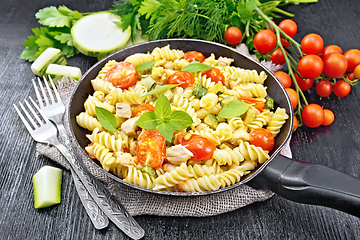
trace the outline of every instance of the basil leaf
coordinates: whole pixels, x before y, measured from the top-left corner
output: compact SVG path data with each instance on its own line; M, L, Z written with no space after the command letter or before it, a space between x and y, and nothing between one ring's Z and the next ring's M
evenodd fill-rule
M146 70L154 66L156 62L154 61L148 61L150 62L146 62L136 67L137 72L138 71L141 71Z
M170 89L179 85L181 84L167 84L169 85L165 85L159 86L154 89L150 91L146 94L141 97L143 97L151 95L165 91L168 89Z
M115 115L109 111L101 107L95 106L95 108L96 116L100 123L106 130L113 131L117 131L116 125L117 127L117 121Z
M158 130L165 138L168 142L171 142L172 141L173 133L173 129L169 124L167 121L162 121L162 122L158 124Z
M199 63L193 62L195 63L191 63L186 66L182 69L182 71L195 72L204 71L212 69L213 67L209 65L201 63Z
M242 101L236 100L234 100L232 101L222 108L218 115L219 117L228 119L239 116L247 111L250 105Z
M170 116L171 112L171 109L170 102L167 97L163 94L158 98L158 99L155 104L155 113L156 117L162 120Z
M146 112L142 114L137 121L136 125L144 129L154 129L156 128L158 119L156 117L154 112Z
M183 111L175 111L173 112L172 112L169 118L169 125L175 130L181 130L186 128L190 126L193 122L193 121L190 115L187 113Z

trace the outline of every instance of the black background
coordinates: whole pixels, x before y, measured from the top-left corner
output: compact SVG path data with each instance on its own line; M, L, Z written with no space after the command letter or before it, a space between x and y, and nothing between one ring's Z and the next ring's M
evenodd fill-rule
M63 171L62 203L46 209L36 210L33 206L32 176L44 165L59 166L44 156L35 157L35 143L26 131L11 105L29 96L35 97L31 82L32 74L29 62L18 59L24 47L22 43L32 33L30 29L39 26L34 15L40 8L63 5L81 12L106 10L111 7L112 1L91 1L79 0L57 1L39 0L27 1L23 0L11 1L1 0L0 5L0 120L0 206L2 210L0 217L0 239L128 239L125 235L111 223L107 229L101 231L94 229L85 212L77 195L69 172ZM276 195L267 201L256 203L232 212L205 218L179 217L140 216L134 217L146 231L145 239L357 239L360 235L360 222L358 218L335 210L323 207L299 204L281 198ZM348 97L339 99L333 94L328 98L320 99L315 93L315 89L310 89L307 94L308 101L319 103L325 108L331 109L335 114L335 121L331 126L312 129L303 126L293 134L291 145L294 159L321 164L359 178L360 166L360 130L359 110L360 87L355 86ZM360 28L358 0L321 0L317 3L287 6L285 9L295 14L294 19L298 25L298 32L295 38L299 43L306 34L313 32L322 35L325 45L337 44L345 51L352 48L360 48L359 33ZM79 55L68 60L69 65L80 67L83 73L96 62L96 59Z

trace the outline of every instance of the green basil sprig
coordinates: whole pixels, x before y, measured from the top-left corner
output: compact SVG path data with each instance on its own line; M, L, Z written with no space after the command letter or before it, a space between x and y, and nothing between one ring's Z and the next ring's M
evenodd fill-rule
M250 105L242 101L236 100L234 100L232 101L222 108L218 115L219 117L227 119L230 119L241 115L247 111Z
M187 65L183 68L182 67L182 71L187 71L191 73L194 72L204 71L212 69L213 67L209 65L197 62L192 62L194 63L191 63Z
M149 69L154 66L156 62L154 61L148 61L150 62L146 62L136 67L137 72L138 71L141 71Z
M115 115L106 109L101 107L95 106L95 110L97 118L102 126L107 130L112 131L117 131L116 125L117 127L117 121Z

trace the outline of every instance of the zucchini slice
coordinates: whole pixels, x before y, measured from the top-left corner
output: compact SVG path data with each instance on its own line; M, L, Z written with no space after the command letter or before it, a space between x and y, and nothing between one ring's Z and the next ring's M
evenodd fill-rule
M32 64L31 67L32 72L36 75L42 77L44 74L49 64L55 63L58 64L64 65L68 64L60 49L49 47L43 52L41 54Z
M219 122L215 115L211 113L210 113L205 117L204 121L207 125L214 129L216 129L217 125L218 127Z
M60 79L64 76L70 77L76 79L76 80L80 80L82 76L82 74L80 68L71 66L66 66L55 64L50 64L46 70L45 75L50 75L51 78L55 81L59 80Z
M208 91L208 89L200 84L199 83L195 83L192 93L192 95L193 95L198 98L200 99L204 96L205 96Z

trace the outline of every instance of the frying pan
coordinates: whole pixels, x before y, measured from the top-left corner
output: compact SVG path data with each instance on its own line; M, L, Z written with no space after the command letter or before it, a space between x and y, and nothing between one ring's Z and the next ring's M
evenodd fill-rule
M86 72L73 91L69 105L69 119L71 133L75 143L84 157L107 175L121 183L140 190L157 194L188 197L193 196L215 194L246 184L257 189L266 188L287 199L301 203L326 206L360 217L360 179L347 175L324 166L290 159L279 153L289 139L292 132L293 118L291 103L284 88L271 72L250 58L240 53L234 49L221 44L200 40L178 39L170 39L147 42L129 47L112 54L98 62ZM269 96L273 98L277 106L285 108L289 117L276 138L274 148L270 153L270 158L263 164L246 176L239 182L228 187L217 190L198 193L168 192L143 188L124 181L120 178L104 170L99 163L89 158L84 149L89 144L89 140L85 136L88 132L76 124L76 116L84 110L84 103L88 96L94 92L90 81L95 78L107 61L111 60L122 61L128 56L137 53L151 52L156 47L162 47L170 44L170 49L180 49L185 52L192 50L201 51L207 58L212 52L217 57L221 56L235 59L232 65L247 69L254 69L259 72L264 71L269 76L265 82Z

